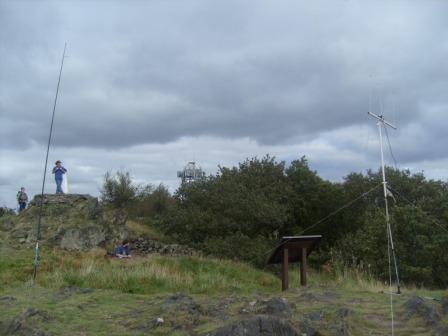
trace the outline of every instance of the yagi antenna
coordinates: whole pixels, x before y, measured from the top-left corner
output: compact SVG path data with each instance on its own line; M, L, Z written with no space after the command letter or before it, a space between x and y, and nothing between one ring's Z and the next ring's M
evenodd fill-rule
M368 116L369 115L375 118L380 122L396 130L397 128L397 127L385 120L383 116L381 115L377 115L371 112L368 112Z
M393 129L397 129L397 127L385 120L382 115L377 115L371 112L368 112L368 116L369 115L378 120L378 124L377 122L379 132L380 144L381 159L382 179L383 189L385 204L386 219L388 238L388 248L390 243L390 245L394 262L396 276L397 288L397 294L401 294L398 267L395 251L392 233L391 228L389 211L388 206L388 201L387 197L390 192L387 187L387 183L386 179L385 170L383 147L382 128L387 126Z

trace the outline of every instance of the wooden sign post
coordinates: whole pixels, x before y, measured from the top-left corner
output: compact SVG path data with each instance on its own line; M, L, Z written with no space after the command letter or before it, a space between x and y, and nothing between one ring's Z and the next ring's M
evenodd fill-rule
M307 269L307 258L320 241L322 237L321 235L311 235L309 236L291 236L283 237L281 242L271 255L268 261L268 264L282 264L282 291L287 290L289 286L288 271L290 261L291 262L300 262L300 282L301 286L307 286L307 281L306 277Z

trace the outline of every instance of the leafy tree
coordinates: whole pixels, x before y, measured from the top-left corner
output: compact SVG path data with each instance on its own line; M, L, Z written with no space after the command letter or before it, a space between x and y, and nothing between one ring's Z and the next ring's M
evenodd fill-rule
M207 247L207 251L213 252L213 246L212 241L228 241L234 237L240 239L253 238L258 236L264 237L263 245L266 239L271 239L278 236L280 232L287 232L287 226L293 219L288 197L292 193L287 178L284 172L285 168L284 162L278 162L270 156L266 156L261 159L255 158L246 160L237 167L229 168L220 167L216 176L210 176L206 180L181 185L175 195L177 205L163 223L162 229L167 233L175 236L183 242L189 243L201 248ZM233 256L237 253L243 260L249 255L240 249L228 251L227 256Z
M115 207L120 208L126 208L130 206L136 199L139 191L139 187L133 183L129 172L118 171L114 176L109 171L105 174L102 188L100 191L100 197L102 201Z
M161 229L182 242L219 256L254 261L261 265L264 260L261 256L278 242L282 235L303 234L320 234L324 236L315 260L341 262L348 265L367 269L381 279L388 280L387 240L381 170L353 173L346 176L342 182L336 183L325 180L311 170L305 157L295 160L287 167L284 162L279 162L267 155L261 159L256 158L248 159L233 168L220 167L217 174L198 182L181 185L174 195L174 203L166 212L159 224ZM428 286L446 287L448 282L448 254L444 253L448 238L448 187L446 182L427 180L422 173L413 174L406 170L399 170L388 167L386 173L393 196L389 198L391 221L401 277L404 282Z
M294 216L294 223L290 228L288 234L298 234L304 232L304 234L322 234L324 231L329 234L330 239L326 242L330 242L334 232L332 224L336 222L339 217L333 217L331 222L320 221L323 219L340 205L342 190L339 184L326 181L319 177L316 172L310 169L306 158L303 157L299 160L292 161L286 172L291 189L291 193L288 195Z

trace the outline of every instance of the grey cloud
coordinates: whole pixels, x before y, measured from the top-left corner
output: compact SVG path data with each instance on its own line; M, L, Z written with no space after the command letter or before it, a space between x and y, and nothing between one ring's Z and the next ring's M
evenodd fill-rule
M123 149L146 144L170 144L188 137L213 137L228 142L238 139L251 139L261 146L284 148L292 143L309 143L316 139L329 139L340 149L362 152L359 144L351 135L356 127L376 124L366 116L371 96L373 111L386 116L397 123L399 130L390 134L396 157L403 163L442 159L447 156L443 145L447 139L443 118L448 104L446 93L448 73L448 23L445 18L448 5L442 2L376 1L323 1L307 2L285 1L194 1L132 1L44 1L23 1L0 1L0 150L45 149L62 47L68 40L68 57L64 68L53 137L54 148L72 150L84 147L85 153ZM347 162L340 161L341 169L335 164L318 163L331 175L330 170L343 171ZM331 131L346 130L351 134L328 135ZM75 182L84 185L89 181L80 179Z
M115 4L99 18L95 15L106 3L98 2L83 8L72 3L57 10L67 18L53 22L53 26L67 32L74 40L64 74L60 103L58 110L59 144L73 146L123 147L140 143L173 141L182 136L214 135L231 138L249 136L262 143L280 143L295 135L312 136L320 132L361 122L364 117L360 107L365 107L371 85L370 75L375 75L383 90L396 95L409 117L418 115L419 96L405 97L406 92L430 91L416 79L434 75L444 62L420 65L415 43L400 40L400 36L411 37L406 29L427 31L425 19L413 20L420 14L415 6L408 6L408 16L395 17L403 7L402 3L388 6L389 13L371 5L366 9L353 4L333 5L328 12L320 11L316 6L263 4L241 5L237 14L227 5L222 4L216 8L205 3L189 9L177 2L173 8L158 4L140 6ZM44 142L52 96L57 73L57 59L53 58L54 67L45 61L44 54L38 59L45 64L47 85L30 95L31 106L17 106L18 95L7 107L16 114L37 123L29 133L29 137L39 142ZM438 49L437 42L420 32L414 38L429 50ZM177 101L154 106L146 97L155 94L170 97ZM377 32L374 23L383 13L384 28ZM402 82L410 77L406 70L415 68L417 72L413 82ZM326 21L326 25L316 25L312 15ZM427 95L444 100L437 89ZM344 22L334 18L332 9L339 13ZM447 27L435 20L436 24L446 33ZM159 13L170 16L170 20L156 17ZM40 21L41 31L50 30ZM386 53L382 46L390 47ZM42 32L35 37L42 39ZM92 92L101 94L96 98Z

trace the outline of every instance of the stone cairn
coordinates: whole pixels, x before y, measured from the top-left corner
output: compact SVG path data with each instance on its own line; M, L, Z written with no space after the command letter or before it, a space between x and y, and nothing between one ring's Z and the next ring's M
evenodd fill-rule
M187 246L176 244L164 244L156 240L146 239L140 237L135 240L131 240L131 244L130 249L131 253L140 255L157 254L167 256L198 256L201 254L199 252Z

